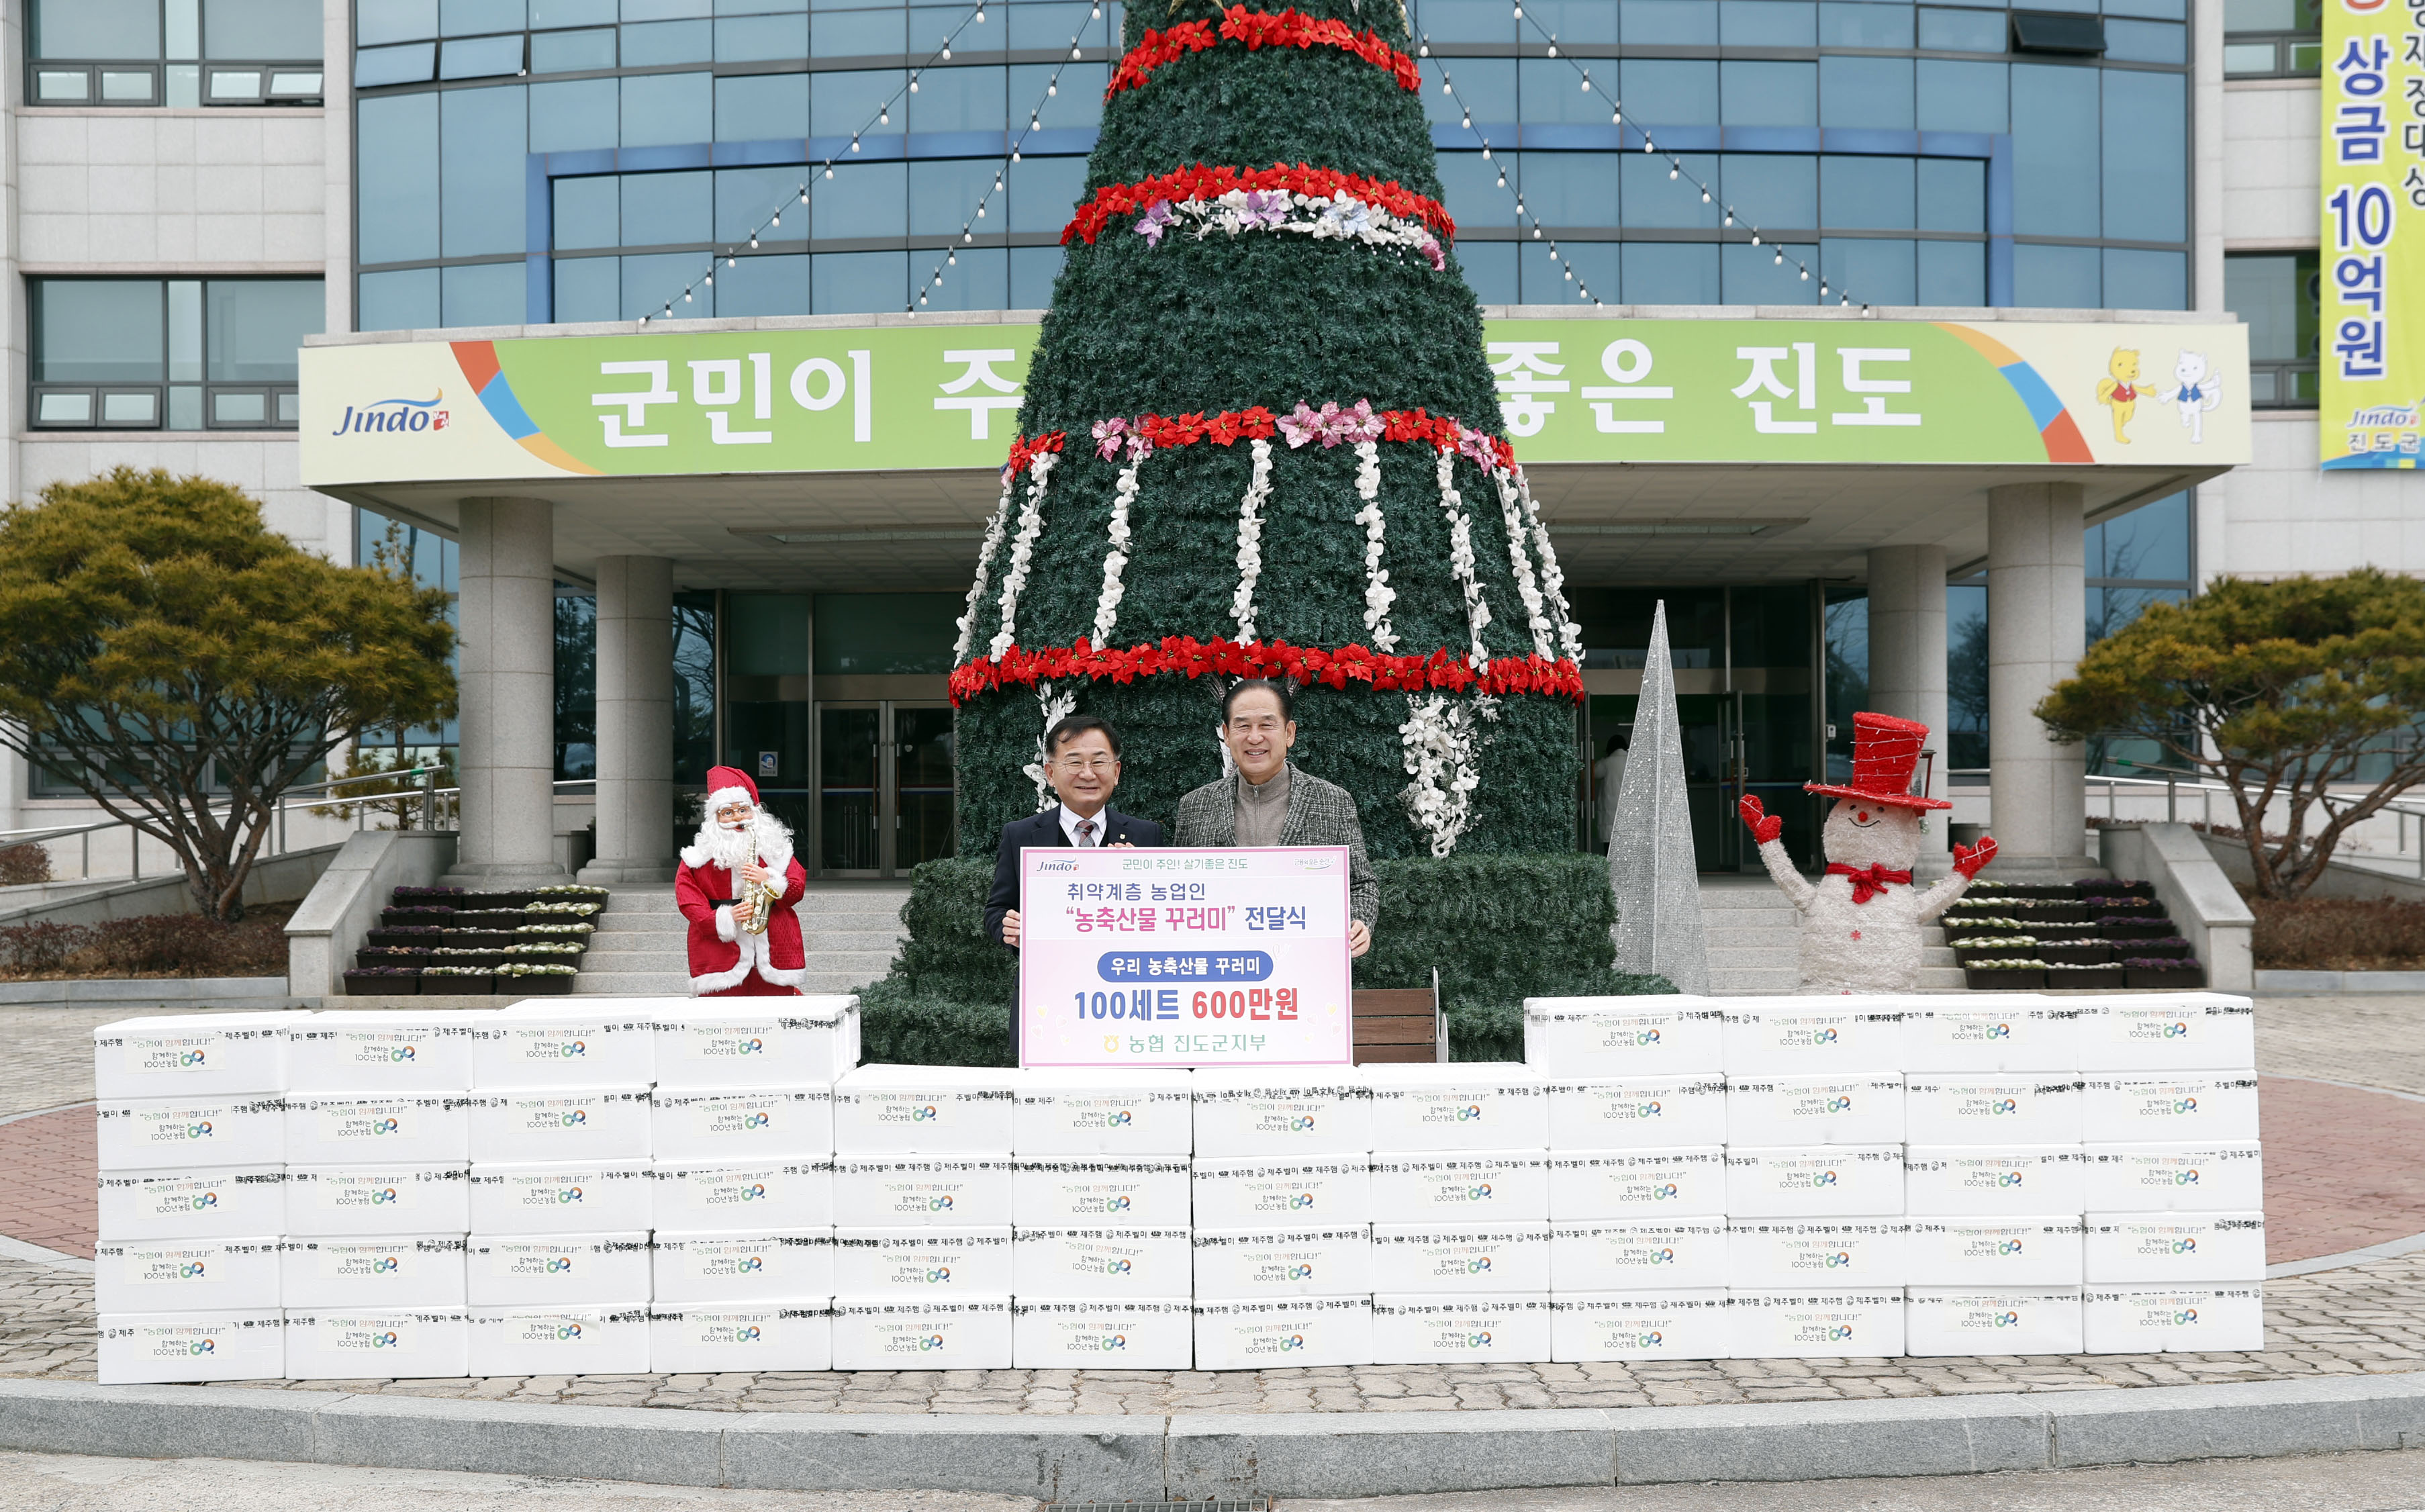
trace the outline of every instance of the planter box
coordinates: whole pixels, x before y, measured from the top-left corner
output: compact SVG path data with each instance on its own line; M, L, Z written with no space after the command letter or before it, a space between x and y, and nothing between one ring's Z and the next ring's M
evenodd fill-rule
M430 995L464 995L486 994L493 991L495 979L491 973L481 973L475 974L455 975L429 975L423 978L426 992Z
M1969 989L1975 990L2025 990L2045 989L2048 973L2042 969L2027 970L1987 970L1968 966L1966 970L1966 980Z
M402 946L426 949L442 942L442 936L408 933L398 930L374 929L367 932L364 942L371 945Z
M344 977L347 995L386 996L418 994L420 978L417 974L370 975L348 971Z
M2201 965L2176 969L2161 970L2133 968L2128 969L2126 985L2130 989L2201 989L2207 985L2206 972Z
M521 938L509 929L449 928L444 935L442 942L449 948L483 948L501 949L509 944L521 942Z
M2077 965L2103 965L2112 960L2112 948L2109 942L2098 940L2073 943L2057 943L2042 941L2034 953L2037 957L2052 963L2065 963Z
M410 967L417 969L427 966L427 951L417 951L413 956L404 957L375 953L374 947L366 947L357 953L357 969L366 970L384 967Z
M2007 897L2064 901L2076 901L2080 894L2072 884L2015 884L2003 893Z
M510 930L527 921L524 912L521 909L458 909L449 922L449 927L460 928Z
M463 955L456 955L434 958L423 964L492 969L505 961L506 957L502 950L484 950ZM461 948L450 944L449 949Z
M2114 947L2115 958L2133 957L2189 957L2192 953L2192 947L2186 939L2176 941L2149 939L2126 941Z
M425 911L420 909L403 909L392 907L382 909L380 924L385 926L431 925L443 927L449 925L454 910Z
M501 993L534 995L566 995L571 993L576 975L550 973L536 975L500 975L495 978L495 990Z
M2048 986L2052 989L2121 989L2128 985L2126 970L2117 963L2090 966L2062 971L2050 971L2046 973Z
M527 907L537 894L531 891L486 891L465 893L456 901L456 906L462 909L478 910L509 909L518 910Z
M2081 884L2082 895L2133 896L2143 898L2154 898L2153 882L2145 880L2108 881L2100 880L2092 887Z
M2167 916L2143 919L2123 919L2098 925L2105 939L2115 941L2160 938L2176 933L2176 928Z
M1983 948L1954 948L1957 965L1967 968L1980 961L2011 958L2025 952L2033 955L2039 954L2035 946L1991 945Z

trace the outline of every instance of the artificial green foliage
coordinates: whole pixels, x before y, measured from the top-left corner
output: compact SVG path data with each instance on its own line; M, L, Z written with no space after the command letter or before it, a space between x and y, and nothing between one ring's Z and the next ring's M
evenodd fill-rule
M1370 401L1375 410L1423 410L1504 435L1475 300L1453 257L1437 272L1419 254L1272 231L1198 236L1183 226L1150 247L1129 215L1112 217L1095 244L1072 243L1028 371L1020 434L1067 433L1042 505L1043 525L1014 615L1018 644L1043 649L1092 639L1120 460L1098 457L1089 431L1100 420ZM1107 102L1085 192L1197 166L1250 169L1299 164L1393 182L1436 201L1443 196L1421 102L1383 69L1335 48L1221 44L1164 64ZM1113 647L1235 637L1239 505L1252 475L1250 444L1205 442L1158 452L1142 462ZM1264 505L1255 637L1325 650L1371 643L1354 447L1291 446L1275 436L1271 499ZM1572 703L1527 694L1501 700L1474 760L1482 786L1458 853L1537 851L1570 833L1578 756ZM1398 654L1468 653L1472 643L1428 442L1382 441L1380 498ZM1218 777L1217 681L1163 676L1055 687L1120 730L1128 766L1116 806L1168 824L1186 790ZM1403 806L1407 693L1308 689L1295 760L1354 794L1375 858L1429 854ZM961 852L990 855L1002 825L1036 810L1036 787L1021 769L1036 760L1045 704L1036 690L1011 686L965 700L957 731ZM1453 469L1490 620L1483 635L1490 657L1524 657L1537 650L1516 583L1500 500L1489 475L1462 457ZM1417 49L1397 5L1309 0L1294 8ZM982 658L1000 625L1006 543L972 609L968 655ZM1220 8L1191 0L1131 8L1124 41L1133 48L1146 27L1220 16ZM1029 483L1015 476L1008 520L1014 529Z

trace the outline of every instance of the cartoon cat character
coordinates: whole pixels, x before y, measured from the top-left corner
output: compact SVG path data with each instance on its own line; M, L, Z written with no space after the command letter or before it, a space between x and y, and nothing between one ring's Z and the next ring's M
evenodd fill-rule
M2116 347L2108 361L2109 377L2099 381L2096 391L2096 401L2110 409L2114 438L2119 443L2129 444L2131 439L2125 434L2125 426L2134 418L2136 402L2140 393L2137 382L2140 377L2140 351Z
M2162 398L2177 407L2182 426L2192 431L2191 441L2194 444L2202 442L2203 414L2219 407L2222 393L2220 378L2211 371L2206 354L2184 349L2179 351L2174 372L2176 383L2163 392Z

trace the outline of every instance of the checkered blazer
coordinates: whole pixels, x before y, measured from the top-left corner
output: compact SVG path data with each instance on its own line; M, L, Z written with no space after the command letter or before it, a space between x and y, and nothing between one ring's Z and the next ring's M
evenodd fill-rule
M1344 845L1350 853L1350 916L1371 926L1378 915L1378 885L1368 857L1355 802L1344 788L1303 771L1292 763L1289 766L1290 794L1279 843L1284 845ZM1229 846L1236 844L1235 812L1238 777L1235 772L1191 791L1180 799L1173 844L1180 846Z

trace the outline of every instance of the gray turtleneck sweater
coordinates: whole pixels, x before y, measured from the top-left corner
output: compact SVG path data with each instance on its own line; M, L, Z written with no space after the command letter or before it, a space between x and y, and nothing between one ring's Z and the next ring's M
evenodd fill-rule
M1288 812L1291 766L1284 762L1278 772L1259 787L1246 781L1242 772L1237 779L1235 811L1235 844L1241 846L1266 847L1278 845Z

